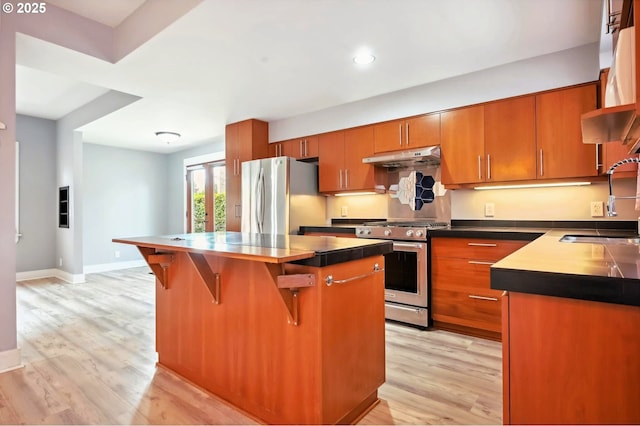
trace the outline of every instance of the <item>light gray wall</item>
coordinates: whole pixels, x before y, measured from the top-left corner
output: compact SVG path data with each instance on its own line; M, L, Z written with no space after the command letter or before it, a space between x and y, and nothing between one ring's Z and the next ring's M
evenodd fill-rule
M112 243L112 238L167 234L167 210L168 190L167 155L85 143L83 147L83 257L85 266L97 265L142 259L135 246ZM120 258L115 257L116 250L120 253Z
M186 232L185 226L186 204L186 178L184 164L185 159L218 152L224 152L225 148L224 138L222 137L199 146L174 153L169 155L168 164L168 184L167 189L169 196L167 209L168 227L168 233L175 234Z
M58 187L69 186L70 197L69 216L69 228L58 228L56 236L56 259L58 259L58 268L73 275L83 275L83 232L82 228L83 220L83 168L83 140L82 133L76 129L136 101L139 97L112 90L72 112L68 114L57 122L57 183Z
M57 212L56 159L56 125L55 121L21 115L17 115L16 122L17 139L20 143L19 150L19 214L21 238L17 245L16 266L16 272L33 271L55 268Z

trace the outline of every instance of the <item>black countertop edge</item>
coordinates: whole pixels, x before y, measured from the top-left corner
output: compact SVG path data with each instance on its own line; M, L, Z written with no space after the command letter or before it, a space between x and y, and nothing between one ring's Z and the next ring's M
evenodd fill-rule
M361 247L333 250L326 252L317 253L314 257L291 262L289 263L318 267L322 267L345 262L362 259L368 257L387 254L393 251L393 241L382 241L376 244L371 244Z
M640 286L636 280L627 280L623 278L582 275L558 274L547 272L505 269L492 267L490 273L492 289L524 293L609 303L633 306L640 306Z
M574 221L570 220L551 221L547 220L479 220L453 219L451 222L451 228L462 227L485 228L485 227L494 228L539 228L543 229L564 228L589 229L606 229L637 230L638 225L636 221L604 220L585 221L577 220Z
M324 225L326 226L299 226L299 234L302 235L306 233L314 232L323 233L342 234L346 234L355 235L355 225L351 226L347 225L339 226Z

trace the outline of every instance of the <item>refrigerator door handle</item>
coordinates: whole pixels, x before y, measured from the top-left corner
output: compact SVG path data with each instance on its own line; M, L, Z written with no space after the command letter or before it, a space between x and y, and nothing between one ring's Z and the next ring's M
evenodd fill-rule
M258 175L257 181L256 194L256 217L257 229L258 233L263 233L264 222L265 202L265 188L264 169L260 168Z

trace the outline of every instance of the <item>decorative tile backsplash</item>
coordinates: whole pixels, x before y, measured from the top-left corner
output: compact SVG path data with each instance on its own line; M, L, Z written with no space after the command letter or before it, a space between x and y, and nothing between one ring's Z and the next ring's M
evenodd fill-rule
M433 202L435 198L434 190L435 180L431 175L425 175L419 171L411 171L408 176L400 177L398 184L391 185L389 191L391 198L397 198L400 203L407 205L413 210L421 210L424 204Z

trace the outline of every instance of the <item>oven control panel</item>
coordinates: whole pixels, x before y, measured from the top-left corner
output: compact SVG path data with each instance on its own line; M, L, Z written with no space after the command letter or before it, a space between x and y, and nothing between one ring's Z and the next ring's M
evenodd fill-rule
M356 236L360 238L394 239L395 240L408 240L425 241L427 234L427 230L423 227L378 227L358 226L356 229Z

